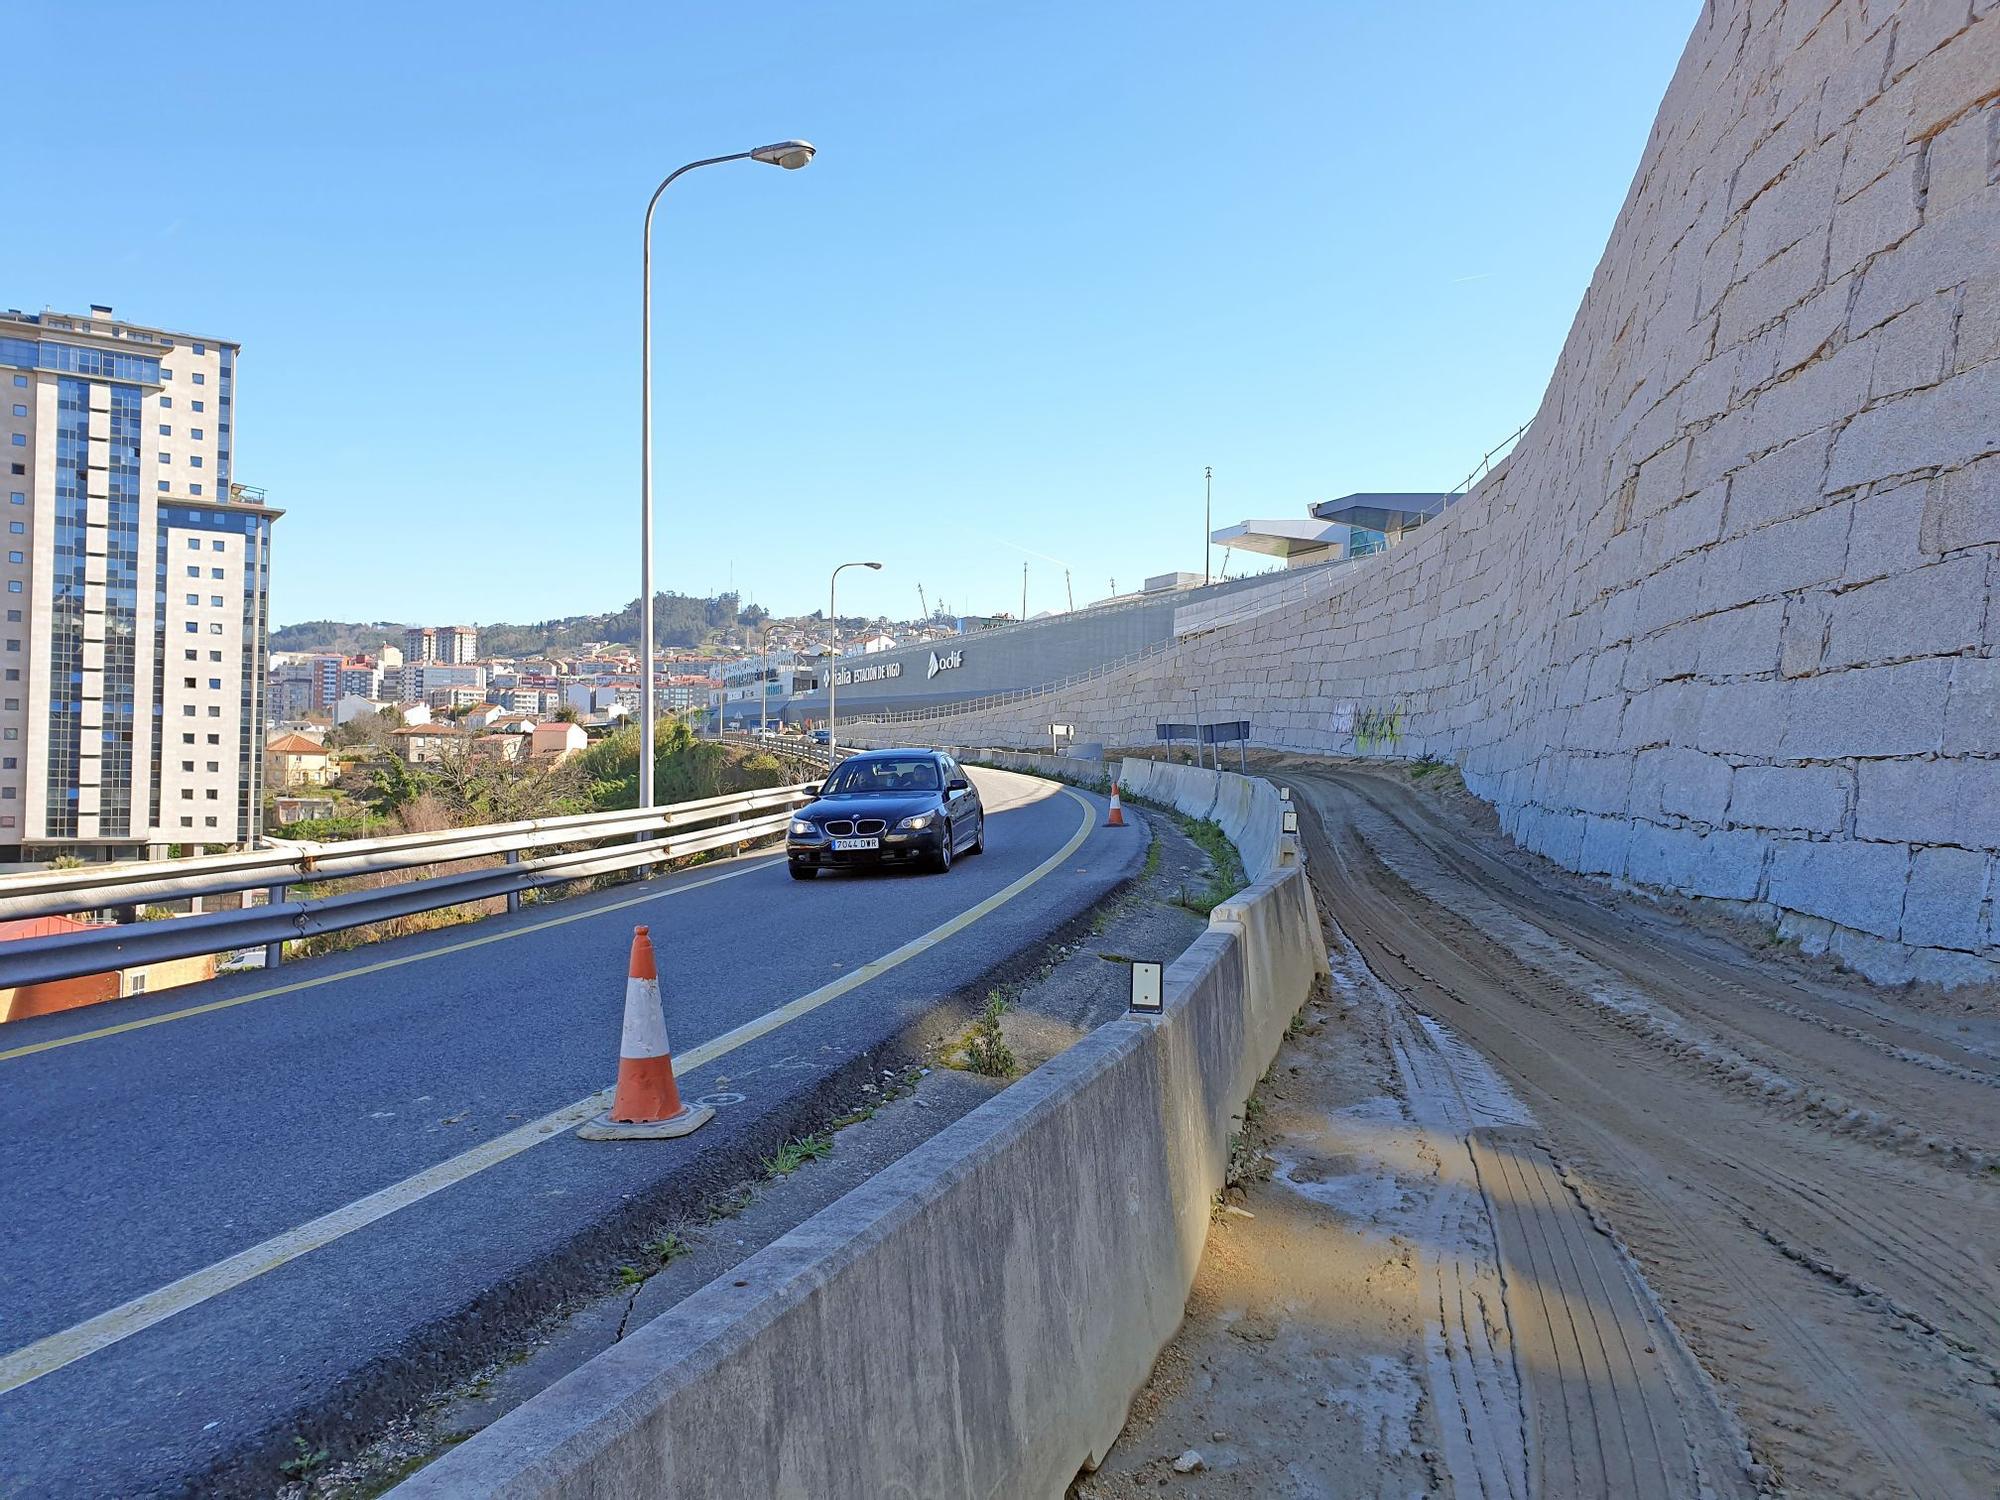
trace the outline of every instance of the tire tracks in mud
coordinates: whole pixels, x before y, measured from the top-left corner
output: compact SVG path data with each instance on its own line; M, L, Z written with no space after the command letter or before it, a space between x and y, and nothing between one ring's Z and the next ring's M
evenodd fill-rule
M1496 1225L1532 1493L1621 1493L1658 1482L1662 1494L1735 1492L1748 1483L1811 1496L1982 1496L2000 1493L2000 1279L1990 1257L2000 1238L2000 1190L1991 1171L2000 1067L1928 1016L1899 1012L1893 999L1834 994L1699 933L1683 939L1666 916L1544 885L1381 774L1317 768L1277 773L1304 802L1310 874L1339 937L1406 1015L1397 1052L1431 1051L1434 1070L1455 1071L1422 1022L1439 1022L1499 1069L1539 1122L1532 1132L1463 1114L1464 1137ZM1648 1384L1616 1317L1596 1310L1646 1302L1646 1283L1664 1299L1659 1348L1688 1351L1687 1368ZM1563 1196L1636 1260L1624 1291L1566 1229ZM1703 1410L1711 1378L1744 1426L1751 1462L1722 1462L1727 1430ZM1558 1304L1531 1305L1530 1288L1560 1286ZM1464 1486L1461 1493L1512 1494L1512 1484Z

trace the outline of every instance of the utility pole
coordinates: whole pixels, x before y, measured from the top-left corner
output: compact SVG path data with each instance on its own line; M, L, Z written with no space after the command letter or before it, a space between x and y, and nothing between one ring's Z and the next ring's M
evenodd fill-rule
M1028 564L1025 560L1023 566L1023 577L1021 610L1019 618L1024 622L1028 619L1027 610Z
M1205 503L1204 526L1204 584L1211 582L1210 573L1212 554L1212 466L1205 466Z
M1074 603L1073 590L1071 583L1071 570L1065 567L1065 587L1069 613L1075 611Z
M927 624L930 617L929 608L923 585L919 582L916 586L920 597L920 606L922 613L922 620Z

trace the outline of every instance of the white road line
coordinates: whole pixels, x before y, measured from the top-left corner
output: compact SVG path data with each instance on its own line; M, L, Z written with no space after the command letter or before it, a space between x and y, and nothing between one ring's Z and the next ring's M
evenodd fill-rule
M0 1358L0 1395L18 1388L267 1273L559 1135L608 1107L613 1090L607 1089L519 1127L401 1181ZM846 975L703 1044L676 1059L677 1069L690 1073L807 1014L933 948L1011 900L1059 868L1085 841L1095 825L1095 808L1078 793L1063 789L1084 811L1078 828L1062 847L1030 871L953 918Z

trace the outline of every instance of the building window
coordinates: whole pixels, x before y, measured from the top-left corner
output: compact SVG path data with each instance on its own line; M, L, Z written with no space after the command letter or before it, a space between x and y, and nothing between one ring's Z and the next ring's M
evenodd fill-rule
M183 816L180 820L180 826L187 828L193 828L193 820L191 816Z
M222 659L222 653L219 651L211 650L209 653L209 660L219 663Z
M195 736L191 733L183 733L182 740L184 744L191 745L195 743Z
M184 772L193 772L194 768L194 762L190 760L184 760L181 764Z
M190 593L185 596L185 603L190 606L199 606L199 595L194 593Z
M200 575L200 567L195 565L191 565L186 568L187 577L199 579Z
M186 677L184 680L184 687L188 689L193 689L197 687L197 679L193 677Z
M217 552L221 552L225 550L225 543L220 539L211 541L211 550Z
M18 740L19 736L19 731L15 728L7 728L0 731L0 737L8 741Z
M163 493L170 491L171 486L169 482L165 480L160 480L155 483L157 491Z
M16 682L20 680L20 669L16 668L7 668L5 671L5 680L12 682Z
M192 483L189 487L191 495L200 496L203 492L203 486L199 483Z
M18 520L11 520L9 523L9 530L11 534L23 534L25 531L25 522Z
M184 705L183 710L184 717L190 717L196 716L196 708L192 705Z
M11 441L13 446L22 447L26 446L26 435L18 432L11 435Z
M19 593L23 592L23 587L20 580L9 580L7 587L8 593Z
M193 383L197 385L205 385L205 374L197 371L192 376Z
M225 570L220 568L212 568L210 571L211 578L219 580L225 578Z
M191 439L197 441L204 441L204 430L200 428L191 428L190 433Z
M210 678L208 684L211 690L220 690L222 686L221 678Z
M162 366L159 371L160 375L163 380L171 380L173 378L173 371L169 368Z
M219 800L219 792L213 788L206 791L206 800Z
M183 800L193 800L193 790L190 788L182 788L181 795Z
M219 745L220 739L219 735L210 733L207 737L207 743L214 745Z
M26 405L17 403L12 406L12 413L15 418L24 418L28 416L28 409Z
M171 465L172 461L171 455L162 453L157 456L157 462L162 465Z
M24 492L10 492L10 503L14 505L25 505L25 496Z
M0 759L0 769L13 770L18 768L18 758L14 756L7 756Z
M211 705L208 709L208 716L215 718L221 717L221 709L219 705Z
M205 403L200 400L194 400L191 404L194 411L198 413L205 411Z
M20 564L24 562L24 553L17 550L11 550L8 554L9 563Z
M202 455L192 455L189 460L190 466L197 467L204 467L204 461Z
M213 816L204 817L204 825L211 828L216 827L218 822L217 818Z
M206 762L206 768L208 772L213 773L219 772L219 762L211 760Z
M160 404L162 408L171 409L173 406L173 399L169 396L160 396Z
M210 634L219 635L223 633L223 626L220 622L210 624Z
M172 430L171 425L162 423L158 427L158 432L160 436L172 436Z
M191 661L197 660L198 654L196 650L188 649L184 654L186 660Z
M196 355L201 355L206 352L204 343L199 342L192 343L192 353Z
M26 375L17 373L14 377L14 385L17 387L25 387L30 383Z
M223 607L225 602L223 596L211 596L210 602L213 607Z
M199 550L200 546L199 540L194 538L189 538L186 543L188 550Z
M198 633L199 629L199 623L191 620L185 623L185 629L187 633Z

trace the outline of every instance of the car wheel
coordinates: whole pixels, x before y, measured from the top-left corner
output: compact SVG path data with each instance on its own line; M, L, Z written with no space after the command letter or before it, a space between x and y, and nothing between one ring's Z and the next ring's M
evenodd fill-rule
M982 811L975 826L975 836L967 851L968 855L982 853L984 849L984 820Z
M934 872L942 874L950 870L954 855L952 833L947 820L938 850L932 857L932 867Z
M811 880L818 874L816 867L792 862L789 867L791 877L797 880Z

